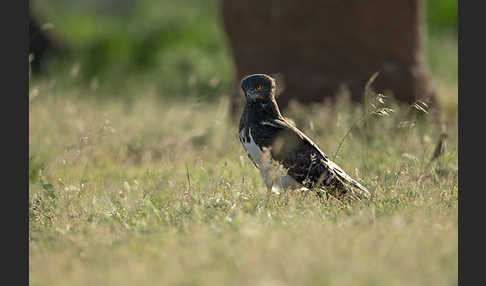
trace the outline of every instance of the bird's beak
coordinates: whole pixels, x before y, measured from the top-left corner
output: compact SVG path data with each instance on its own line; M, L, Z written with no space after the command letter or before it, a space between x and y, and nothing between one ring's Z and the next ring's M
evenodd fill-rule
M257 100L256 99L260 97L260 95L259 94L252 91L247 91L246 96L247 94L247 99L253 101Z

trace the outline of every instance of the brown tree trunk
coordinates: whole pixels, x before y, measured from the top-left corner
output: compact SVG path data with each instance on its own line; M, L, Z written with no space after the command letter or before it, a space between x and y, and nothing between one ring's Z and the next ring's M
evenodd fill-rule
M232 52L237 74L237 84L244 76L255 73L280 74L285 82L285 90L277 99L280 106L284 109L292 98L302 103L322 102L325 98L334 96L345 85L350 92L353 100L362 101L365 82L377 71L381 72L372 85L377 92L391 91L397 100L406 103L412 103L419 99L431 103L435 102L435 92L430 82L424 59L424 34L425 30L424 7L422 0L317 0L313 1L287 0L222 0L223 22ZM243 99L237 86L232 101L232 111L237 112L242 105Z

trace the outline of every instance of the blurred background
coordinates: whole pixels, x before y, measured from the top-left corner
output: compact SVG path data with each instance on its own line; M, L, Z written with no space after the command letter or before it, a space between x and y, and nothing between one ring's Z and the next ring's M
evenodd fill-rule
M108 97L112 96L141 97L147 89L165 98L195 97L202 100L209 100L238 93L235 88L242 74L252 70L241 66L240 62L248 62L238 49L239 42L251 42L255 37L250 34L246 40L245 35L227 23L229 19L240 19L237 11L249 11L257 18L273 17L256 12L266 9L285 9L285 5L258 8L258 4L242 1L238 4L226 4L226 10L222 9L224 1L212 0L201 1L197 0L160 1L146 0L31 0L30 4L31 22L31 37L30 54L32 74L30 83L54 79L58 87L76 85L90 87L92 92L82 96ZM424 13L422 24L420 19L414 23L404 24L399 34L395 32L397 39L408 33L408 29L418 31L418 45L408 52L414 57L412 66L416 66L417 57L423 57L425 70L419 63L419 69L424 69L427 86L432 82L431 93L439 95L441 101L457 103L457 45L457 0L429 0L424 2L411 1L424 7L414 8L419 11L418 18ZM377 23L381 27L393 26L388 19L401 19L399 14L387 18L379 15L387 15L381 12L377 15L371 15L363 21ZM371 69L367 69L357 82L359 89L371 75ZM317 53L323 54L333 49L332 44L318 45ZM340 30L344 24L337 23L326 31ZM314 27L316 43L323 27ZM344 46L353 46L352 35L345 39ZM378 38L378 46L389 46L394 40L387 40L380 43ZM337 87L330 90L317 90L321 93L334 93ZM255 65L255 72L266 72L261 66ZM409 102L422 97L411 94ZM318 19L306 19L306 25ZM280 55L292 63L289 55ZM280 72L271 66L268 72ZM398 75L398 82L408 75ZM356 1L343 4L344 9ZM241 24L251 30L249 22ZM283 38L288 27L282 27ZM336 49L343 49L343 43L339 43ZM377 0L369 5L382 5ZM299 38L294 34L288 34L289 38ZM319 102L325 95L317 95ZM253 46L259 46L258 41L253 41ZM407 91L405 98L414 91ZM333 10L332 5L323 8ZM254 57L266 57L260 53ZM313 42L304 42L308 47ZM404 82L414 82L415 78Z

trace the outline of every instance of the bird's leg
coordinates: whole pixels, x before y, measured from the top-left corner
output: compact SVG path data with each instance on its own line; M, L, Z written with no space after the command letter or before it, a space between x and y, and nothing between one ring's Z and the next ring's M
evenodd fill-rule
M280 178L280 184L281 188L285 191L285 204L288 205L289 195L289 193L302 188L303 186L294 179L288 175L286 175Z
M271 182L270 184L266 184L267 190L266 198L266 202L268 202L270 198L272 191L273 184Z
M263 179L267 189L266 199L266 203L268 203L269 200L272 192L273 182L274 181L269 178L268 170L262 168L261 171L261 175Z
M266 201L266 203L268 203L270 199L272 193L273 181L271 180L266 176L265 179L265 184L267 188Z
M288 195L290 186L286 181L287 178L285 176L280 178L280 185L281 189L283 189L285 193L285 205L288 205Z

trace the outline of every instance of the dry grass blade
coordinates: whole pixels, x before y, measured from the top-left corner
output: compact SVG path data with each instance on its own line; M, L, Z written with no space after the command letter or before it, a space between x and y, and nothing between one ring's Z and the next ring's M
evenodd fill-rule
M395 109L388 107L379 107L372 103L369 104L372 108L371 112L366 112L364 118L350 126L341 139L335 152L332 158L335 159L337 156L345 140L350 134L353 129L359 128L367 122L374 115L381 117L387 116L391 114ZM367 82L364 89L365 90L364 95L366 103L368 97L374 95L375 100L381 105L386 105L385 98L384 94L376 93L371 89L371 85L380 73L376 71L370 78Z
M412 106L412 108L414 108L419 111L424 113L428 113L427 108L428 110L428 105L424 102L420 100L417 100Z
M366 93L369 90L371 90L371 84L373 83L380 73L379 71L378 71L374 73L368 80L365 85L364 90Z

